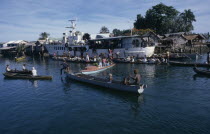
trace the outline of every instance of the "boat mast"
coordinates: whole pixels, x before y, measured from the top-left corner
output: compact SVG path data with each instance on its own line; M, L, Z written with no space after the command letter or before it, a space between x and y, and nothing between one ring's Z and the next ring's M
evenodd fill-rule
M74 36L75 32L74 30L76 29L76 20L67 20L71 22L71 26L70 27L66 27L66 28L70 28L72 30L68 31L71 33L69 34L73 34L69 36Z

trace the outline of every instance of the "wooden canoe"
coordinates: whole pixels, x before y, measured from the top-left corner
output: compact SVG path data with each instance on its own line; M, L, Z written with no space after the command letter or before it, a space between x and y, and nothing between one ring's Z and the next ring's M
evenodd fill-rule
M196 67L193 68L193 69L195 73L199 74L200 75L210 76L210 71L206 70L201 70Z
M191 63L183 62L169 61L169 64L173 66L177 66L190 67L195 67L193 66L202 67L210 67L210 64L198 63Z
M20 57L16 57L15 60L16 62L21 61L26 59L26 56L22 56Z
M125 85L121 83L123 82L115 81L111 82L113 83L109 83L108 80L99 78L92 76L86 75L79 73L77 74L67 74L67 77L70 79L86 83L102 87L106 88L111 89L122 91L132 92L141 94L142 92L143 94L144 88L146 88L146 85Z
M111 66L100 67L94 66L90 66L86 67L86 69L81 71L82 74L91 74L100 72L112 67L116 65L114 64L109 65Z
M166 65L166 63L152 62L147 62L137 61L133 62L131 61L127 61L121 58L122 59L113 59L113 62L116 63L123 63L136 64L144 64L157 65Z
M29 74L25 74L11 73L6 73L8 72L2 74L6 77L5 78L20 79L27 79L42 80L51 80L52 78L52 76L33 76Z

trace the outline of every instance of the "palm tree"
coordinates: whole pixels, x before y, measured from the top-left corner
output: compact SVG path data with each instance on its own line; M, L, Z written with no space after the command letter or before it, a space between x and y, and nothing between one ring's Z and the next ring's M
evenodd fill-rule
M184 10L184 12L180 14L180 17L183 19L185 27L185 32L187 32L193 30L193 27L192 22L195 21L196 21L195 16L191 10L189 8L188 10Z
M42 40L46 40L50 35L49 33L45 32L44 32L40 34L40 38L38 39Z
M103 26L100 31L100 33L109 33L109 29L107 27Z

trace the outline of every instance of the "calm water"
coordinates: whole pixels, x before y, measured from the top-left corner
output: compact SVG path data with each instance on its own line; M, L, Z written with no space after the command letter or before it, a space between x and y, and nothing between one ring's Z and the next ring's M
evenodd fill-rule
M192 68L148 65L140 65L118 64L110 70L96 74L100 77L106 77L109 72L113 73L115 79L120 79L124 76L130 74L134 68L139 69L142 76L142 82L147 84L148 86L143 95L137 95L123 92L111 91L102 88L67 80L63 75L62 79L59 71L61 62L48 59L39 58L17 63L12 60L0 58L0 69L3 74L6 64L10 64L11 68L21 68L23 63L27 63L28 67L36 66L39 75L53 75L53 81L48 81L40 80L36 81L24 80L16 80L4 79L3 75L0 75L0 133L3 134L80 134L133 134L146 133L169 134L176 133L190 134L195 133L199 134L206 133L210 133L209 127L210 123L210 79L203 77L193 77L194 73ZM70 64L72 70L76 72L85 67L84 64Z

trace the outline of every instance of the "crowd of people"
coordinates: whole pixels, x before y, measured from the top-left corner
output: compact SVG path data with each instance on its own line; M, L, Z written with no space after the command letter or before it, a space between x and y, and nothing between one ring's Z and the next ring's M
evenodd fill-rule
M133 56L128 55L127 57L123 59L123 61L128 62L135 63L133 62L142 63L167 63L167 59L163 57L158 57L158 58L154 56L153 56L149 58L146 57L146 55L142 58L140 58Z

